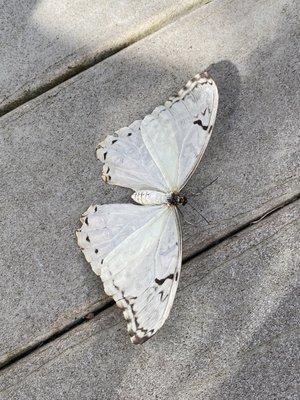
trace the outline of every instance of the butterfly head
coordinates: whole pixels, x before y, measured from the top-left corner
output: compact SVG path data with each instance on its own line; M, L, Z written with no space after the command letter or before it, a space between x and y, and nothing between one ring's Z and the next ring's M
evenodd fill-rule
M170 198L169 200L169 204L177 206L180 205L186 205L187 201L187 197L185 196L183 196L177 193L172 193Z

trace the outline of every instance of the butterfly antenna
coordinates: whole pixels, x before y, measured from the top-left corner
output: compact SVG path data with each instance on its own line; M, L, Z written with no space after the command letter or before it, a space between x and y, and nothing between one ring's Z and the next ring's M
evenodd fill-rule
M180 208L179 207L177 208L181 216L184 221L185 222L190 225L196 226L197 225L185 219L184 215Z
M204 219L205 220L208 225L209 223L209 222L201 212L190 203L192 202L190 202L187 204L203 218L201 219ZM201 220L196 221L198 222Z
M196 220L196 223L188 221L184 216L180 208L178 206L178 210L182 217L184 221L188 224L194 226L198 226L196 225L200 222L200 218L197 222ZM192 209L196 211L207 223L208 225L209 223L209 221L195 208L190 204L192 203L188 203Z
M203 192L203 190L204 190L208 187L212 185L212 184L218 180L218 177L215 178L215 179L208 184L202 188L201 188L199 192L197 193L190 192L193 196L197 196Z

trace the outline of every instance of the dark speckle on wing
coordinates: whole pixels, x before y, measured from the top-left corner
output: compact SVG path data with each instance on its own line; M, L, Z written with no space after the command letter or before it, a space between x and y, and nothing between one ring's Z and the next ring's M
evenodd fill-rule
M156 278L155 281L158 285L162 285L165 281L165 280L169 279L173 279L174 278L174 274L171 274L166 277L162 279L160 279Z
M208 128L208 126L202 124L202 121L199 119L195 121L192 123L199 125L200 126L205 130L209 129Z

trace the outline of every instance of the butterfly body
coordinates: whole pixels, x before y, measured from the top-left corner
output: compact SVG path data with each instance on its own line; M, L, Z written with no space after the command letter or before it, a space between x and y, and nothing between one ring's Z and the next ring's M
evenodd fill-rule
M185 205L187 202L187 198L175 192L171 193L165 193L157 191L151 190L141 190L136 192L131 196L134 201L139 204L144 205L163 205L163 204L176 206L181 205Z
M218 103L218 91L215 83L207 73L195 75L176 96L169 99L164 106L157 107L151 114L108 136L97 146L97 156L104 164L102 174L102 178L106 183L130 188L134 191L132 198L137 204L108 204L91 206L81 217L82 226L77 232L78 243L94 272L101 277L105 292L115 300L118 307L120 307L127 322L127 328L133 343L142 343L151 337L162 327L170 312L176 292L180 275L182 256L182 237L178 206L186 204L187 200L180 192L198 166L210 138L215 121Z
M187 202L187 197L185 196L183 196L176 192L173 192L169 198L168 201L169 204L175 206L183 205L184 206Z
M139 204L144 205L156 205L169 204L169 198L170 200L172 194L170 193L165 193L153 190L141 190L137 191L131 196L134 201Z

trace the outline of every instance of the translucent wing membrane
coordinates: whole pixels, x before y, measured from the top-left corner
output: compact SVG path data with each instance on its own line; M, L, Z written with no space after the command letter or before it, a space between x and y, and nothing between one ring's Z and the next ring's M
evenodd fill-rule
M208 143L214 125L218 103L218 93L215 82L205 73L195 77L179 92L177 97L172 98L163 106L157 107L152 114L147 116L141 121L135 121L130 127L122 129L115 134L107 137L99 146L97 153L98 158L104 162L103 173L103 179L111 184L129 187L136 191L143 189L152 189L167 192L178 192L186 183L200 161Z
M180 191L185 184L200 161L208 143L212 130L216 115L218 100L218 94L216 86L214 82L206 73L202 75L198 75L192 80L178 93L178 97L172 98L163 106L156 108L151 115L146 116L141 124L141 132L144 143L168 184L169 190L172 192Z
M90 262L95 273L101 276L106 293L113 297L119 307L123 309L124 316L128 324L128 330L134 343L142 343L154 334L163 324L168 316L171 309L177 288L181 264L181 235L176 208L165 206L140 206L128 204L116 204L112 205L94 206L89 208L82 218L83 226L77 233L79 245L82 249L88 262Z
M109 204L111 205L90 206L86 212L81 216L82 228L77 233L78 243L84 253L86 260L90 263L93 270L99 276L101 269L105 257L123 241L134 232L146 225L147 222L152 219L156 211L158 212L161 208L160 206L154 207L141 207L131 204Z
M164 192L168 190L168 186L144 144L140 130L140 125L141 121L135 121L133 124L118 131L114 135L110 135L102 142L98 145L97 152L97 156L104 164L102 174L102 179L106 182L111 184L130 188L136 191L146 189L153 189Z

